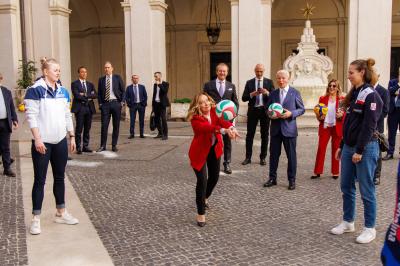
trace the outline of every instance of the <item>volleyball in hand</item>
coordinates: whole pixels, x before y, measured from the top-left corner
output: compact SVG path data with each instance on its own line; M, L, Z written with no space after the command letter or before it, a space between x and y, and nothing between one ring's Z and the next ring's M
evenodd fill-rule
M317 115L322 116L322 115L326 115L328 111L328 107L323 103L320 103L315 106L314 111Z
M237 108L235 104L230 100L221 100L216 106L216 113L219 118L224 120L227 121L232 121L237 115Z
M277 118L281 116L284 112L284 110L281 104L277 103L272 103L269 107L267 112L269 117L272 118Z

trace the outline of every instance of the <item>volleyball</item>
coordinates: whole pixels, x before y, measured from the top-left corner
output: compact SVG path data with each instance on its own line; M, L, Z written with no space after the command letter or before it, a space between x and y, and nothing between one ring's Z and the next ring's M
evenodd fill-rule
M325 115L327 114L328 110L327 106L323 103L320 103L315 106L314 111L316 114L320 116Z
M269 106L268 111L268 116L271 118L276 118L281 116L284 112L284 110L281 104L277 103L273 103Z
M232 101L228 100L221 100L216 106L216 113L218 117L226 121L232 121L237 115L237 108L235 104Z

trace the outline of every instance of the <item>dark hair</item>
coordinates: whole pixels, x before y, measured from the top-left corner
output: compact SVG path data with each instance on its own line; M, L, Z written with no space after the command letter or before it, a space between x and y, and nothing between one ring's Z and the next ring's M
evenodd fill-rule
M77 72L80 73L80 71L82 68L87 69L85 66L81 66L79 67Z
M159 71L155 72L154 71L154 75L158 74L162 75L163 74Z
M363 79L364 83L371 84L369 85L374 85L378 80L379 76L378 75L375 71L373 67L375 65L375 61L373 58L369 58L365 60L363 59L357 59L350 63L350 65L354 66L358 72L364 71ZM350 106L351 99L353 92L355 88L353 86L350 91L347 94L344 100L343 101L343 107L347 108L348 107Z

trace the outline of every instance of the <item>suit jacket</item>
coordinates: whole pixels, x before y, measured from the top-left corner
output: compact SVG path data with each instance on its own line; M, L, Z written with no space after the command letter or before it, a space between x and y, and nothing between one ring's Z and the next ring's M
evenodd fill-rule
M162 81L162 83L158 85L159 89L160 87L159 96L161 105L165 108L170 105L169 98L168 100L168 95L169 83L164 81ZM154 106L156 102L155 100L156 96L157 90L157 84L154 84L153 87L153 92L152 105Z
M389 93L390 97L389 102L389 110L388 114L390 114L394 112L395 108L395 99L396 95L395 94L396 92L400 87L398 83L399 83L399 79L393 79L389 81L388 88Z
M305 113L305 109L303 103L300 93L295 89L290 86L282 105L284 108L292 112L292 116L287 119L271 119L270 135L273 136L278 135L281 130L283 136L288 137L295 137L298 135L297 128L296 118L301 115ZM268 106L273 103L280 103L280 89L277 89L271 92L269 101L267 105Z
M203 91L209 95L211 96L216 103L220 102L221 100L225 100L225 99L233 101L237 107L238 111L239 109L239 104L237 95L235 87L235 85L230 82L226 80L225 83L225 91L223 96L221 97L218 92L216 84L216 80L212 80L204 84Z
M71 83L71 89L73 96L73 100L71 110L72 113L78 113L83 105L88 105L90 110L92 114L95 114L96 112L95 106L93 100L97 98L97 94L95 90L94 86L91 82L87 81L86 80L86 85L87 91L85 95L80 95L80 93L85 93L85 91L80 80L78 79Z
M385 88L379 84L378 84L375 89L378 93L382 100L383 104L382 113L380 119L380 120L384 121L383 120L387 115L389 111L389 97L390 99L389 91ZM379 121L378 122L379 124Z
M343 122L345 118L346 113L344 110L344 113L342 117L340 119L336 118L336 125L335 130L336 128L336 135L341 138L343 134L342 130L343 126ZM329 96L321 96L319 99L319 103L322 103L328 106L329 98ZM336 99L336 105L335 107L337 112L339 105L339 101L343 100L345 98L342 96L337 96ZM323 120L321 121L320 119L319 124L319 134L320 136L320 132L323 130L324 126L324 122Z
M216 139L216 143L214 148L217 160L223 153L223 142L222 137L220 131L221 128L228 128L232 126L232 123L223 120L218 118L215 112L215 107L210 111L211 123L204 117L199 115L192 116L191 124L193 129L194 135L189 151L189 156L190 162L192 167L199 172L206 162L210 149L212 146L212 135L215 134Z
M242 101L245 102L249 101L248 105L249 109L255 106L256 101L256 97L251 97L250 94L256 90L256 78L254 78L247 81L245 87L242 97ZM263 83L262 87L266 89L271 93L274 90L274 86L272 80L265 78L263 78ZM263 95L263 104L265 105L267 104L269 99L269 95Z
M9 127L9 132L12 132L12 123L14 122L18 122L17 113L16 115L15 108L12 96L11 91L6 88L7 87L0 86L2 94L3 94L6 110L8 123Z
M126 88L125 95L125 100L129 108L133 107L133 106L136 101L137 96L135 91L133 88L133 83ZM139 94L140 104L145 107L147 106L147 93L144 85L138 84Z
M112 89L118 101L121 102L124 100L124 84L121 77L120 76L116 74L112 74ZM98 85L98 101L100 105L104 103L105 103L106 80L106 76L102 76L104 77L99 78Z

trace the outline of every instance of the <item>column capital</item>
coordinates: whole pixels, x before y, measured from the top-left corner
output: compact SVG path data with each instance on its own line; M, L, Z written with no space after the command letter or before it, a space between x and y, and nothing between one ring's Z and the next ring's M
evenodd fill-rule
M0 14L16 14L17 10L17 6L12 4L1 4L0 7Z
M169 5L165 4L164 0L149 0L149 4L152 10L157 10L165 13L166 10L168 6Z
M124 2L120 2L121 5L125 13L125 11L130 11L131 9L131 0L124 0Z
M274 1L275 0L261 0L261 4L266 5L272 5Z
M239 0L229 0L231 4L231 6L237 6L239 4Z

